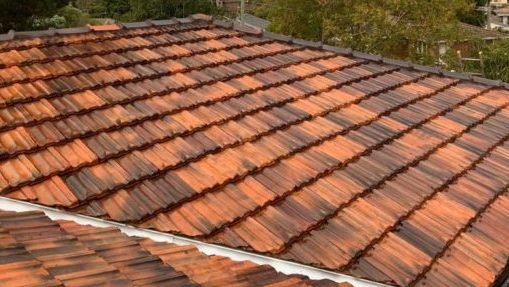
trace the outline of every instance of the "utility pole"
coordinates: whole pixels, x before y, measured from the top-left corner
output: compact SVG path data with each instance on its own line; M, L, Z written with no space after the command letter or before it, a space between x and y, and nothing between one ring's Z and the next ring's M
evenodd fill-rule
M240 16L241 24L245 25L245 0L241 0L240 3Z
M486 1L487 5L486 10L486 21L487 23L486 28L489 30L491 30L491 0L487 0L489 1Z

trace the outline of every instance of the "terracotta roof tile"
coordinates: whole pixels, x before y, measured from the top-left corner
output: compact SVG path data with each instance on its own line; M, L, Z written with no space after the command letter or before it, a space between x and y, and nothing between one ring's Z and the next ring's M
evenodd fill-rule
M212 24L202 19L125 25L116 30L98 31L19 39L0 42L0 193L5 196L186 236L266 254L373 280L403 286L431 284L488 286L508 275L507 254L497 235L483 235L500 225L508 176L509 90L478 79L456 78L435 74L438 70L388 61L365 55L326 47L306 46ZM476 259L481 275L461 264L467 256ZM468 244L482 241L485 247L477 249ZM147 244L148 252L155 254L158 246ZM478 220L491 213L492 221ZM497 256L488 254L487 250L497 250ZM479 225L477 234L470 227Z
M179 246L172 244L155 242L149 239L129 237L115 228L99 228L77 224L71 221L52 221L41 212L26 212L20 213L0 211L0 266L2 282L11 286L179 286L341 286L346 287L351 285L344 283L340 284L325 280L311 280L301 275L286 275L276 272L271 266L257 265L248 261L237 262L223 257L205 255L192 246Z

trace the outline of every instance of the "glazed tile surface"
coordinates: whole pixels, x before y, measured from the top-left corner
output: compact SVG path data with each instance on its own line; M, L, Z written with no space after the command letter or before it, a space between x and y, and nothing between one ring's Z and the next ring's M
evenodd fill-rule
M489 286L508 273L509 248L504 242L508 228L509 146L509 90L433 74L259 36L198 20L176 24L118 29L103 26L87 33L5 41L0 43L0 194L8 197L221 244L399 286ZM37 264L31 266L39 281L50 276ZM141 241L145 251L158 256L158 245ZM121 266L110 272L123 281ZM117 262L100 262L115 267Z

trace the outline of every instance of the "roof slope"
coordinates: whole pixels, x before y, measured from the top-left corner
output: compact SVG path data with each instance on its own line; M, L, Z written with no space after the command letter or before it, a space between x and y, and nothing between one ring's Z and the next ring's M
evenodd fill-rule
M504 15L509 15L509 7L502 7L504 8L500 8L493 10L494 14L502 16L502 15L506 16Z
M409 69L361 54L347 55L299 44L250 34L197 20L167 25L15 40L0 43L1 80L0 139L0 191L6 196L166 232L170 232L397 285L488 286L506 274L509 246L504 243L504 232L495 233L493 229L507 231L507 191L509 180L509 90L501 87L435 74L432 68ZM476 268L465 266L463 262L476 262Z
M149 239L128 237L115 228L99 228L81 225L70 221L52 221L41 212L28 212L20 213L0 211L0 267L2 283L12 287L21 286L187 286L302 286L330 287L335 286L351 286L347 284L339 284L329 281L314 281L301 276L280 274L269 266L261 266L247 261L237 262L218 256L207 256L201 253L193 246L179 246L167 243L158 243Z
M460 22L459 25L459 32L461 36L466 38L467 39L480 39L478 38L485 39L497 39L508 38L509 34L496 30L492 30L486 29L482 27L462 22Z

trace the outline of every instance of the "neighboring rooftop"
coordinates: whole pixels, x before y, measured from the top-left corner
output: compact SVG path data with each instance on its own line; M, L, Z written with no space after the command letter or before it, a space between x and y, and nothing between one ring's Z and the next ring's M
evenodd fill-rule
M505 8L497 9L492 12L488 17L489 19L488 23L489 27L493 30L494 29L500 30L505 32L509 32L509 26L507 20L508 15L509 17L509 8Z
M347 287L351 284L339 284L329 281L318 281L310 280L302 276L280 274L268 265L260 266L247 261L237 262L221 256L206 256L193 246L180 246L172 244L156 242L149 239L129 237L114 228L100 228L82 225L69 221L53 221L41 212L26 212L20 213L0 211L0 266L2 285L11 287L24 286L177 286L275 286L286 286Z
M492 12L498 16L509 16L509 7L502 7L504 8L499 8L494 10L494 11Z
M227 11L234 15L238 15L240 12L241 1L239 0L216 0L215 2L220 6L224 7ZM253 5L255 1L250 0L246 0L248 1L245 1L246 6L246 10L250 10L255 7Z
M270 23L269 21L254 15L247 13L244 16L244 20L246 25L253 27L259 28L263 30L266 30L268 27Z
M0 194L8 197L203 240L344 273L374 281L403 286L490 286L505 279L508 272L509 195L509 92L502 83L400 62L321 45L247 29L221 22L210 23L204 16L188 19L96 27L67 36L61 30L32 33L10 33L3 38L14 38L0 43L0 151Z
M459 25L460 33L467 39L498 39L509 38L509 33L505 33L500 31L491 29L487 29L477 26L466 23L461 22Z

